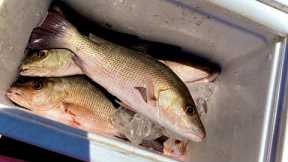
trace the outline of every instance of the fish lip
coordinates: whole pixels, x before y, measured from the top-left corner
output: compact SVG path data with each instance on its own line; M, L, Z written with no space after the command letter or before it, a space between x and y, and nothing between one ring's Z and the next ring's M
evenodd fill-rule
M21 68L23 69L19 69L19 74L23 76L34 76L33 70L32 70L28 68Z
M28 70L28 68L22 67L19 68L19 73L20 73L24 72Z
M206 135L206 134L205 130L200 130L202 129L197 130L193 130L188 128L179 129L178 127L177 132L173 131L171 132L174 132L178 137L190 140L196 142L201 142L205 139Z
M19 74L25 76L25 75L29 75L29 69L27 68L21 67L23 68L19 68Z
M10 100L14 102L16 94L13 88L9 88L6 92L6 94L5 94Z
M24 68L20 68L19 71L22 72L26 71L28 69Z
M32 76L43 77L48 77L50 74L50 72L44 70L44 71L33 67L32 69L32 67L28 68L23 67L19 69L19 74L23 76L27 76L32 77Z
M20 104L16 102L16 98L18 97L15 98L15 96L20 96L21 96L21 95L20 91L18 91L13 88L9 88L6 92L6 96L13 102L18 106L21 108L28 110L32 111L30 110L32 109L26 108L28 107L23 106Z
M22 95L21 91L19 91L13 88L9 88L6 92L6 94L9 98L10 95L10 97L14 95L20 96L21 95Z
M13 92L10 87L6 92L7 95L9 95L13 93Z
M206 135L205 131L197 131L195 134L195 131L191 131L185 130L183 134L181 133L183 135L187 138L191 140L196 142L200 142L204 140L206 136ZM183 131L178 131L181 132Z

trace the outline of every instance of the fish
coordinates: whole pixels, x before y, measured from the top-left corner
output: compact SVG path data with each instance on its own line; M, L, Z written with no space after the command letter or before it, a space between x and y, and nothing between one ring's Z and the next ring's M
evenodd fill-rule
M154 42L143 41L141 42L132 42L130 41L129 43L125 43L125 47L138 51L142 54L150 55L159 61L167 66L188 86L192 83L207 82L212 82L216 80L219 75L221 70L220 71L219 67L212 63L209 63L198 58L194 58L193 61L184 58L180 59L180 58L176 56L180 53L176 53L174 48L174 50L169 46L160 43ZM169 54L169 56L162 55L155 52L154 47L155 49L154 45L157 48L161 48L157 50L169 48L167 49L172 51L177 54ZM91 41L99 42L99 41L103 42L106 40L100 39L95 35L91 33L90 32L88 36ZM123 39L122 43L126 41L124 40ZM151 53L148 52L153 52Z
M42 78L27 78L23 81L14 83L7 91L6 95L10 100L19 105L30 110L35 114L57 121L70 126L110 137L127 138L123 135L130 130L118 130L119 125L115 125L114 122L119 118L126 117L126 119L133 118L134 113L128 110L116 109L110 100L96 85L92 85L86 77L78 76L70 76L72 77ZM163 135L160 129L151 128L150 132L157 135L153 138L141 138L139 144L144 147L151 148L161 153L165 150L170 150L171 145L162 145L153 140ZM179 157L179 154L168 153L167 151L163 155L174 157ZM129 121L123 123L130 125ZM140 127L134 124L135 128ZM138 123L142 125L143 127L143 123ZM175 152L179 153L180 150ZM124 122L120 120L119 122Z
M25 108L30 110L34 113L76 128L108 136L121 136L120 132L113 127L111 119L113 115L117 110L112 103L100 89L91 84L88 80L83 77L73 76L74 77L51 78L29 78L24 81L26 82L17 82L8 89L6 93L6 96L15 103Z
M189 141L185 140L181 140L174 138L168 138L164 143L163 150L163 154L183 161L187 158L187 152Z
M45 50L34 51L29 54L28 55L20 66L19 69L19 74L23 76L38 76L53 77L64 76L81 75L85 73L81 69L73 60L73 54L70 50L64 49L43 49ZM207 71L198 68L194 68L193 65L187 65L179 63L174 61L164 60L158 60L167 66L186 84L194 83L199 82L208 82L213 81L217 77L217 73L210 73Z
M28 54L27 56L21 64L19 68L19 74L23 76L30 76L49 77L53 77L78 75L82 75L83 73L82 71L73 60L72 57L71 51L64 49L51 49L53 50L49 50L33 51L34 52Z
M188 89L178 76L169 68L149 55L144 55L138 52L99 38L93 42L81 34L73 25L60 15L54 12L49 12L45 20L40 26L33 29L29 42L28 48L38 50L56 48L64 48L73 51L73 60L89 78L103 87L110 93L115 96L129 108L134 111L143 115L162 126L180 136L196 142L202 141L206 137L206 132L200 118L196 107L192 97Z

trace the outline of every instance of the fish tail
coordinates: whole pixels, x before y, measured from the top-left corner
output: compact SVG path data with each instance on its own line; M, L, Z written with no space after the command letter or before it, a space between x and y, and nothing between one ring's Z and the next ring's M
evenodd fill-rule
M76 36L78 32L76 28L62 16L60 14L52 12L49 12L48 15L40 27L35 28L32 32L29 43L29 48L34 49L40 49L59 48L69 48L72 39Z

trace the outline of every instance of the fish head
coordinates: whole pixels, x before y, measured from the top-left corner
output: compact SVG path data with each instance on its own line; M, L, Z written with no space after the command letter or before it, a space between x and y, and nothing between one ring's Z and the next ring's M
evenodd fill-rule
M6 96L15 103L28 109L33 111L42 110L47 110L59 103L63 95L62 91L56 90L60 88L58 87L56 88L55 84L57 84L54 80L45 78L36 78L32 79L28 79L24 82L19 83L19 82L14 83L6 92Z
M73 61L71 56L67 50L61 49L53 49L49 50L45 50L35 51L28 55L20 66L19 71L20 71L20 75L25 76L57 76L59 72L60 75L62 70L62 72L64 72L68 64Z
M202 141L205 138L206 134L205 130L201 121L195 104L190 94L185 96L182 95L175 90L167 90L159 93L159 105L161 108L159 109L160 117L159 117L162 122L175 133L178 135L191 140L198 142Z

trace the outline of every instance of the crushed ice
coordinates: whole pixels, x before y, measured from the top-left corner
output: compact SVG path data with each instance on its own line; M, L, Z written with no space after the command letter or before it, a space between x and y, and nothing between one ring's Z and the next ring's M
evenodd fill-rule
M129 113L123 108L119 108L112 118L112 122L113 126L119 130L131 143L137 145L141 144L144 140L153 140L161 136L162 134L162 130L160 126L158 126L144 116L137 113L133 114Z
M201 116L202 115L207 113L207 103L208 101L215 91L216 87L216 84L212 82L200 82L198 83L194 83L189 85L189 90L195 102L197 108Z

